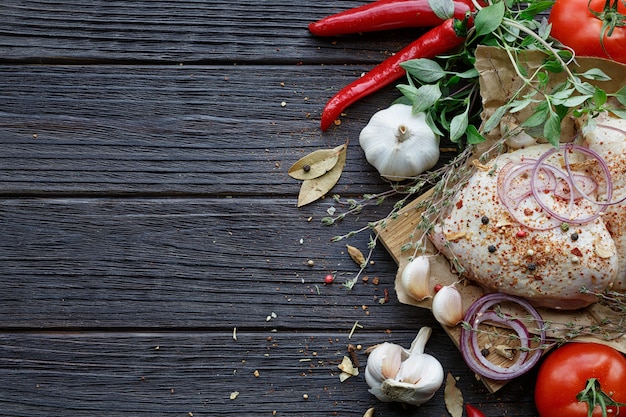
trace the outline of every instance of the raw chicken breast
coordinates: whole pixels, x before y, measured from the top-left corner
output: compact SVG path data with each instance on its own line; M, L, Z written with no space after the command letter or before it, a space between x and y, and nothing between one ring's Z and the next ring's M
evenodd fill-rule
M609 168L613 184L613 201L619 201L626 196L626 120L603 115L596 119L596 128L585 134L585 141L587 146L602 156ZM611 234L617 249L619 261L619 269L614 289L618 291L626 291L626 201L614 205L610 205L603 215L604 223Z
M601 217L580 225L571 225L569 230L564 231L559 227L560 223L543 211L532 195L526 198L515 193L524 186L519 182L530 181L523 176L509 185L506 194L516 201L514 212L517 218L533 228L522 226L503 204L498 192L499 172L531 158L536 159L550 149L550 145L536 145L497 157L473 175L466 186L456 195L450 211L437 226L430 237L436 247L450 259L456 258L466 277L478 283L489 291L495 291L523 297L538 306L569 310L584 307L597 300L594 296L579 292L583 286L593 291L602 291L611 285L616 278L618 267L618 259L614 242ZM574 208L579 211L592 210L583 204Z

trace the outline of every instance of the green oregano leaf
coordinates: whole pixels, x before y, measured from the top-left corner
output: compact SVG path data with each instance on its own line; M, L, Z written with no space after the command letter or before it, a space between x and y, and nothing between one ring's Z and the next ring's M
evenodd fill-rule
M482 136L474 125L469 125L466 130L467 138L467 143L471 145L477 144L485 141L486 140L484 136Z
M415 92L413 104L413 113L425 112L437 102L442 95L441 91L438 84L425 84L427 85L420 86Z
M436 61L425 58L414 59L401 63L400 66L411 76L425 83L432 83L437 81L446 76L446 73L440 65Z
M454 4L453 0L428 0L429 6L436 16L443 20L444 20L454 17Z
M525 120L521 125L523 127L533 127L538 126L544 123L548 119L550 109L548 108L548 104L545 102L541 102L535 109L532 115Z
M593 100L595 104L598 108L602 107L607 101L607 96L606 92L602 89L598 88L596 88L593 96Z
M506 112L509 107L510 106L506 104L496 109L494 113L488 118L484 125L483 129L485 132L489 132L499 125L500 121Z
M450 140L455 143L464 135L469 124L469 116L468 118L469 110L468 106L465 111L453 117L450 123Z
M614 97L618 100L619 103L625 106L626 106L626 86L624 86L617 92L612 95Z
M592 80L603 81L607 81L611 79L608 75L598 68L593 68L579 75L584 78Z
M555 111L550 111L549 116L545 122L543 132L546 139L552 146L558 147L560 142L561 126L561 118Z
M579 106L583 104L584 102L593 97L590 95L579 95L577 96L573 96L562 100L558 103L561 104L567 107L574 108Z
M474 23L475 31L476 31L475 36L482 36L491 33L499 27L503 20L505 12L505 4L503 1L499 1L480 10L476 15Z

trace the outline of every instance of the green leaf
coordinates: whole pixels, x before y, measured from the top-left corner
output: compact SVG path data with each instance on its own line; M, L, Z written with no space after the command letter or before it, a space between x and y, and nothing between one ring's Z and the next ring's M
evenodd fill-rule
M558 104L562 104L564 106L571 108L577 107L584 103L587 100L593 96L589 95L578 95L580 96L576 96L570 97L560 101Z
M527 20L533 19L536 15L551 8L555 2L551 0L545 1L538 1L530 2L525 8L520 15L521 18Z
M579 82L574 85L575 89L581 94L584 95L593 95L595 92L595 87L589 83L587 82Z
M612 95L618 100L618 102L621 104L625 106L626 106L626 86L623 86L619 91Z
M611 78L599 68L593 68L579 75L584 78L592 80L602 81L606 81L611 80Z
M593 100L595 104L598 108L602 107L607 101L607 96L606 92L602 89L598 88L597 87L594 93Z
M472 145L480 143L485 141L487 139L483 136L482 136L474 125L469 125L466 130L467 138L467 143Z
M610 111L619 117L623 119L626 119L626 111L625 109L617 108L611 108Z
M438 18L445 20L454 17L454 4L453 0L428 0L429 6Z
M437 81L446 76L446 73L440 65L436 61L425 58L420 59L414 59L401 63L400 66L405 69L408 74L424 83L432 83Z
M550 110L546 102L542 102L534 111L532 115L524 121L521 125L523 127L533 127L538 126L544 123L547 119L549 115Z
M505 4L503 1L499 1L480 10L476 15L474 23L475 31L476 31L475 35L478 36L486 35L492 32L500 26L503 20L505 11Z
M416 90L413 102L413 113L425 112L437 102L442 95L438 84L427 84L420 87Z
M453 117L450 124L450 140L455 143L463 136L469 124L468 111L469 113L469 106L464 112Z
M564 69L560 61L556 59L552 58L548 59L544 62L543 67L549 71L555 73L559 73L563 72Z
M479 75L477 68L472 68L463 72L462 72L455 73L455 75L461 78L466 79L477 78Z
M545 137L549 143L558 148L560 142L561 126L561 117L555 112L551 111L545 123L543 131Z
M528 98L523 98L525 99L512 101L510 104L512 106L509 111L511 112L509 113L516 113L522 110L530 105L533 101L532 99Z
M483 129L486 133L490 131L499 125L500 121L506 112L509 107L508 104L506 104L496 109L494 113L488 118L483 127Z

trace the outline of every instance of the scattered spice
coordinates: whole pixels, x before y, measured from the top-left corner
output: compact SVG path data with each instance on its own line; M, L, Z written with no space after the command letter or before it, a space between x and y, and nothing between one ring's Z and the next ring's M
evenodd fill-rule
M357 348L353 344L349 344L347 347L347 350L350 356L350 358L355 367L359 368L359 362L356 354Z

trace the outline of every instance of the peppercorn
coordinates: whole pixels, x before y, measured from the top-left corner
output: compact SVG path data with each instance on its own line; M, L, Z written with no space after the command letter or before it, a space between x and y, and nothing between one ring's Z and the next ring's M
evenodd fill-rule
M487 225L489 222L489 218L486 216L482 216L481 221L483 225Z
M534 263L532 262L527 264L527 268L529 271L533 271L536 270L537 265Z
M489 354L489 349L485 348L484 347L481 351L481 353L483 357L487 357Z
M311 166L308 164L307 164L303 166L303 170L306 172L309 172L311 170Z
M490 245L488 246L488 250L490 253L494 253L497 249L495 245Z
M570 236L572 241L577 241L579 237L578 233L575 232L570 235L572 236Z

